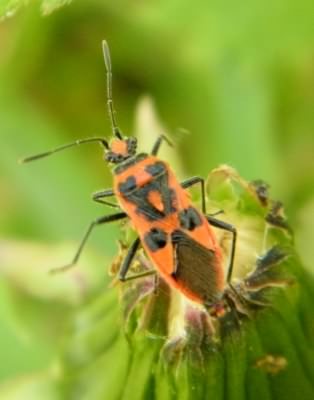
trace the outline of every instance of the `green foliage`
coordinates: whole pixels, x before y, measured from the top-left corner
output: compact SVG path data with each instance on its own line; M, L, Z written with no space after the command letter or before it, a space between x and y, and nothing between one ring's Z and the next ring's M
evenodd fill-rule
M91 145L32 165L20 166L16 161L21 157L83 137L103 134L108 137L110 130L105 108L105 75L100 41L107 38L112 52L114 77L114 96L119 124L127 134L135 132L140 136L140 149L149 149L157 132L167 132L176 144L175 150L162 149L161 157L170 161L178 176L203 175L223 162L233 166L247 179L264 179L270 183L275 198L283 199L302 262L296 256L287 268L292 268L302 290L292 289L287 299L289 307L279 309L277 323L270 334L268 326L273 315L269 314L247 329L240 354L235 350L225 370L225 359L229 344L222 352L208 346L205 385L195 389L200 396L204 390L222 399L225 391L243 394L243 379L254 383L247 388L247 398L270 398L285 388L295 394L295 373L304 391L308 391L311 372L313 290L311 281L301 265L313 273L313 231L314 189L313 38L313 0L268 1L251 3L204 1L193 4L189 0L152 2L104 1L94 0L75 2L44 18L41 16L70 1L52 0L48 1L0 0L0 250L0 351L2 362L0 368L0 397L6 400L13 398L54 399L73 390L73 381L88 389L91 398L119 397L125 386L134 397L143 393L134 389L136 383L147 378L148 371L140 370L141 358L148 364L158 359L160 342L153 345L144 337L138 337L138 347L133 364L118 318L120 307L116 298L116 288L109 288L107 272L111 259L119 251L115 241L122 236L117 225L98 230L91 239L79 266L67 274L51 277L47 270L70 261L85 228L92 219L109 211L90 201L90 192L111 186L110 170L103 164L100 151ZM197 354L190 353L177 371L180 382L158 361L153 371L160 377L154 383L155 392L163 399L175 398L177 390L184 399L193 385L197 369L189 370L188 360L195 361ZM281 353L284 349L271 339L278 334L292 362L281 374L266 374L258 368L239 368L233 376L233 367L245 359L250 366L268 348ZM226 184L217 190L213 211L225 207L226 200L234 199L234 192ZM254 228L261 229L258 218L249 227L252 232L241 241L240 252L259 245ZM244 216L262 215L247 198L239 206ZM151 96L165 126L156 121L149 99L140 100L144 93ZM263 359L260 365L269 368L279 360ZM133 315L126 333L132 334L136 321ZM228 384L221 380L228 370ZM246 261L250 266L256 253Z
M11 17L22 7L23 7L33 0L0 0L0 20ZM72 0L41 0L40 5L41 11L43 15L47 15L59 8L72 2Z

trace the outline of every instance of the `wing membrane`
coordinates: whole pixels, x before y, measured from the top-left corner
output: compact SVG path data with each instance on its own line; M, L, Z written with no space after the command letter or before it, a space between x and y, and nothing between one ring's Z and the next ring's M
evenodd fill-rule
M217 261L214 251L208 249L194 240L182 231L178 230L172 234L172 240L174 247L174 253L176 264L176 270L174 275L175 279L191 292L196 294L206 303L214 303L219 297L220 292L217 287Z

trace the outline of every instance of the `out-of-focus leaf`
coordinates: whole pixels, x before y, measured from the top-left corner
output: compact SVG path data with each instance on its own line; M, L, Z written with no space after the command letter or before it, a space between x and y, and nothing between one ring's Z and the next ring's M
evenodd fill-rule
M1 385L0 386L0 398L4 400L27 400L25 399L34 400L56 400L60 398L58 394L58 390L56 385L54 381L51 376L47 373L39 373L41 374L28 375L13 379Z
M34 0L0 0L0 21L6 18L12 17L16 13L20 7L24 6ZM73 0L41 0L41 10L44 15L50 14L50 13L64 5L70 4Z
M1 287L1 313L0 346L2 355L6 354L9 361L5 367L1 363L0 372L0 378L6 375L6 371L12 370L11 359L15 361L17 371L26 372L37 366L43 366L52 356L52 350L59 346L67 329L67 325L77 306L87 301L95 291L108 289L108 272L104 266L102 274L99 269L93 266L105 261L88 250L82 257L79 265L69 271L52 275L48 273L50 268L64 265L66 260L72 256L73 249L71 245L54 246L28 242L7 241L1 240L0 245L0 275L3 283ZM19 354L23 357L20 361ZM38 348L38 352L33 350Z
M313 263L314 257L314 247L311 238L313 237L314 217L314 197L309 199L309 201L302 208L297 211L297 226L298 226L296 238L296 244L300 254L301 258L304 260L305 264L309 269L312 274L314 274L314 267Z
M51 302L59 302L70 305L77 305L83 302L94 289L101 284L106 284L108 272L104 266L102 273L99 268L93 268L93 265L101 264L108 265L107 261L87 250L82 256L79 264L68 271L54 274L48 272L53 268L62 267L71 259L76 248L75 243L56 246L40 244L34 242L2 241L0 243L0 275L15 288L31 297L44 301Z
M12 292L6 283L1 278L0 285L0 350L2 362L0 364L0 383L12 377L45 369L54 357L54 353L56 350L51 341L51 335L48 342L41 335L45 330L46 324L43 315L46 319L47 314L42 313L38 316L37 325L40 329L33 330L28 328L34 325L25 314L29 314L29 300L24 297L23 307L19 307L20 314L17 318L16 311L16 303L12 301ZM21 319L27 320L27 329ZM34 315L36 308L33 304L32 312Z
M41 7L41 9L44 15L50 14L50 13L63 6L66 5L70 4L73 0L42 0Z
M13 16L19 8L27 3L29 1L21 0L1 0L0 3L0 21L3 19Z

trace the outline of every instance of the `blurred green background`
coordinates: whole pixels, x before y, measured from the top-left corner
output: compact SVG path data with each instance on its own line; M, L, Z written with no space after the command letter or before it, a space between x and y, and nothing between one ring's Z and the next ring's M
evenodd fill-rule
M111 186L110 169L103 163L101 150L95 145L88 145L33 164L19 165L17 159L80 138L96 135L110 136L110 129L106 106L106 79L100 41L105 38L110 44L114 74L114 96L119 124L126 135L141 131L142 150L148 150L153 143L154 133L144 121L150 112L148 100L143 101L143 96L150 96L163 129L177 143L173 163L180 176L205 175L215 166L225 163L234 166L247 180L260 178L270 183L272 197L282 200L296 235L296 242L305 264L313 268L314 206L314 4L311 0L244 2L170 0L150 1L115 1L77 0L45 17L41 16L39 0L34 2L0 24L0 339L0 390L9 398L17 387L28 387L29 377L41 376L53 365L71 314L94 293L107 287L106 269L117 250L116 241L120 234L117 227L105 227L94 233L78 269L62 276L50 277L47 269L69 261L85 228L92 219L109 211L90 200L90 193ZM49 398L46 387L36 387L42 398Z

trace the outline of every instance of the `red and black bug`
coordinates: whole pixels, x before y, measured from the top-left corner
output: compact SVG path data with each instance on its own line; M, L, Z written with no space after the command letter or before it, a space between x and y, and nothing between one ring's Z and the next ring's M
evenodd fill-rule
M84 139L23 159L23 163L42 158L76 145L97 142L103 146L105 160L113 165L113 188L100 191L93 195L93 200L108 205L121 208L119 212L98 218L90 224L71 263L59 269L67 269L77 263L83 248L94 226L129 218L138 236L131 245L120 268L119 277L121 281L142 277L157 271L169 285L176 288L188 298L209 307L221 300L226 283L230 285L236 244L236 230L233 226L206 213L204 179L196 175L180 183L168 164L156 157L163 141L170 143L166 136L159 136L150 153L136 153L137 141L135 137L125 137L118 127L115 119L112 95L112 74L110 54L107 42L103 40L103 51L107 74L107 102L113 136L110 142L103 138L96 137ZM212 226L232 232L232 240L229 265L225 276L221 249ZM135 275L127 275L139 247L142 246L154 266L154 270ZM194 206L186 189L196 184L200 185L202 197L202 212ZM106 199L115 196L119 204L114 204L106 200Z

